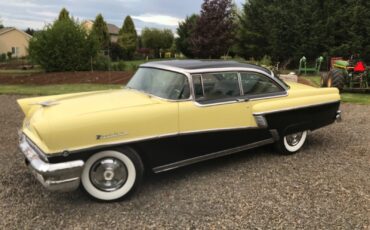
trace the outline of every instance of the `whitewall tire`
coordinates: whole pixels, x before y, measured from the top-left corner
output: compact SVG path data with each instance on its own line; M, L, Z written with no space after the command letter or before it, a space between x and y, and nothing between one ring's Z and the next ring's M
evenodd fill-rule
M277 145L277 149L283 154L292 154L298 152L303 146L307 138L307 131L303 131L301 132L294 133L292 134L286 135L278 141Z
M99 152L91 156L85 163L81 178L82 186L89 195L99 200L106 201L113 201L125 197L131 193L140 182L143 174L143 165L139 156L132 150L126 147L123 151L109 150Z

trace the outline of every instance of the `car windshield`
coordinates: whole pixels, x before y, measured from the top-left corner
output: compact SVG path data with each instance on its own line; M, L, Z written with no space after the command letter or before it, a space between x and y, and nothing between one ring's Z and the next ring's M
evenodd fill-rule
M188 82L186 77L182 74L174 72L159 69L149 68L139 68L135 75L131 79L127 85L127 88L134 89L156 96L167 99L175 100L184 99L188 99L190 96L190 91Z

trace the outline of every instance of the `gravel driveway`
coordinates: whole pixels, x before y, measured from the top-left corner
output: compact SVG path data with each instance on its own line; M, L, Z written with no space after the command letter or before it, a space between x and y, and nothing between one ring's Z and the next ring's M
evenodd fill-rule
M311 133L303 150L296 155L282 156L276 154L268 147L262 148L156 175L147 175L139 191L128 200L112 203L99 203L91 200L81 191L66 193L52 193L45 190L30 174L24 165L22 157L17 152L17 132L23 116L15 103L17 96L0 96L0 229L9 229L40 228L44 229L65 228L105 228L146 229L154 228L191 229L195 228L208 229L265 229L270 228L291 229L295 228L316 229L370 229L370 106L342 104L343 121Z

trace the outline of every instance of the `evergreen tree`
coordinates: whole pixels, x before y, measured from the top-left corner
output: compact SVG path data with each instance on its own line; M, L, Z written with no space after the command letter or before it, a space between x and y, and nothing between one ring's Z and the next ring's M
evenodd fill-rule
M103 16L100 14L99 13L96 17L92 28L91 35L95 37L95 38L98 42L101 50L106 50L109 48L110 40L110 35L109 35L107 23L105 22Z
M277 1L261 0L247 0L243 7L243 11L240 17L240 27L238 31L238 54L246 58L254 57L258 59L265 55L270 55L276 61L289 63L291 60L295 67L299 60L303 55L312 60L320 55L333 56L341 56L347 58L354 53L359 53L365 60L370 61L370 40L367 39L370 33L370 2L365 0L348 0L339 2L334 0L304 0L300 1L282 0Z
M184 22L180 22L177 31L178 36L175 41L177 50L189 58L193 58L194 56L192 51L191 42L190 40L194 30L196 23L199 18L199 15L194 14L189 17L186 18Z
M119 38L118 42L119 44L123 49L127 58L131 60L133 57L134 53L136 50L138 43L138 38L134 23L130 16L127 16L125 19L121 29L119 32Z
M227 54L231 48L234 40L235 25L234 20L235 14L232 0L204 0L201 12L191 37L191 45L194 56L201 58L220 58L220 56Z
M58 19L59 21L64 20L68 20L70 19L69 12L64 8L63 7L59 14Z

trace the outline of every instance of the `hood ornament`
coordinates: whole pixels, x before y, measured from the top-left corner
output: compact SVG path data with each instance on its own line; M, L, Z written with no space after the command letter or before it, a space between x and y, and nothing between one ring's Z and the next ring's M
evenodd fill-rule
M55 101L44 101L42 102L33 103L30 105L41 105L43 107L48 107L59 104L59 102Z

